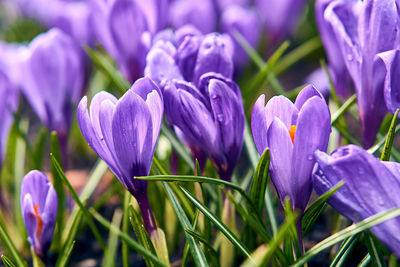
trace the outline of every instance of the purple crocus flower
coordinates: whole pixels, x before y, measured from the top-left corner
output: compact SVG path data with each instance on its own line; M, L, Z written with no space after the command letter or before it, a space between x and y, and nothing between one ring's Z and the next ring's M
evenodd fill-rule
M344 60L354 84L357 96L358 108L362 131L363 147L368 148L373 144L383 118L387 111L384 100L383 92L385 73L385 67L381 60L377 55L382 52L389 51L399 46L399 12L395 0L368 0L366 1L332 1L325 10L324 17L330 24L335 34L338 43L344 57Z
M0 114L2 114L2 117L0 121L0 169L3 161L3 156L5 152L9 130L13 121L13 112L17 109L19 94L17 90L11 82L7 77L7 76L0 71Z
M68 133L72 117L72 107L73 103L77 103L82 93L84 85L84 65L81 50L69 36L57 29L52 29L46 33L38 35L30 44L24 59L21 64L21 88L23 93L35 112L42 122L51 131L56 131L59 137L61 146L65 146Z
M248 44L254 48L257 48L259 42L261 31L261 24L260 19L256 10L251 8L247 8L237 5L231 5L225 9L222 14L221 19L222 30L233 37L234 30L241 34L248 43ZM235 46L234 48L235 52L233 57L234 61L236 67L243 67L247 62L249 58L248 54L236 40L235 38L231 38L235 40L234 44Z
M42 258L45 256L50 246L52 239L57 215L58 201L56 192L51 184L45 174L37 170L33 170L26 174L22 181L21 190L21 209L25 226L28 234L28 240L37 255Z
M137 79L142 76L145 63L146 53L150 47L151 39L149 24L145 13L137 2L133 0L114 0L110 1L104 0L91 0L90 3L92 10L92 21L95 32L97 38L107 51L116 61L122 74L132 83Z
M325 49L329 64L328 69L337 94L342 97L345 98L350 96L350 83L351 79L349 74L347 70L343 55L331 24L329 22L325 16L325 11L328 5L334 1L331 0L317 0L315 4L315 15L316 21L322 42L325 48ZM345 1L350 1L348 0L342 0Z
M275 43L290 34L294 29L303 11L307 1L305 0L256 0L255 3L259 9L266 26L269 36L268 36L273 43Z
M244 122L244 113L241 95L239 87L231 80L219 74L210 72L201 76L198 89L191 83L184 81L175 79L167 82L164 88L165 107L167 119L172 125L181 131L189 142L192 153L196 154L191 145L195 145L208 155L216 168L221 178L229 181L240 154L243 144Z
M294 105L290 100L283 96L276 96L270 99L265 106L265 96L261 95L255 104L252 112L251 125L253 137L260 156L266 148L270 148L271 161L270 174L283 206L285 197L290 197L292 208L303 212L308 202L312 189L311 174L315 160L313 155L316 150L326 150L328 143L331 129L329 109L322 95L313 86L306 86L299 94Z
M78 106L77 117L79 126L84 137L92 149L107 163L109 167L127 190L136 198L142 211L146 229L151 233L156 227L155 222L150 210L147 197L147 181L134 180L134 176L145 176L149 174L151 164L161 125L163 113L163 99L160 91L155 83L150 78L144 78L136 81L128 91L119 100L112 95L106 92L101 92L95 95L92 100L90 106L90 115L87 106L87 97L83 97Z
M342 215L355 222L360 221L378 213L395 208L400 207L400 199L397 197L400 193L400 164L393 162L382 162L360 147L353 145L347 145L336 150L330 156L320 151L315 152L316 163L313 174L313 183L315 191L319 194L323 194L342 180L345 184L335 193L329 198L327 202ZM371 228L372 232L391 250L399 257L400 255L400 238L397 231L400 227L400 218L398 217L384 222Z

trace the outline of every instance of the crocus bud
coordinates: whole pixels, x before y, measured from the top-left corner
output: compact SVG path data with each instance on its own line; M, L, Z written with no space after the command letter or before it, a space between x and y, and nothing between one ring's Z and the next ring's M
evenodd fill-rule
M333 29L340 48L348 71L353 81L357 97L359 115L362 131L362 141L365 148L372 146L382 121L387 111L384 99L384 92L385 66L377 54L399 47L399 21L398 8L395 0L369 0L367 1L333 1L329 4L324 13L325 19L329 22Z
M176 63L178 66L185 80L189 81L193 80L193 74L198 54L199 50L203 37L200 33L198 34L186 34L182 36L178 35L178 30L177 33L177 37L179 45L177 48L177 52L175 58Z
M170 20L172 25L176 28L181 27L187 24L192 24L197 28L204 34L205 34L216 30L217 16L216 11L212 0L204 0L200 1L194 0L177 0L172 3L170 7Z
M231 79L233 75L233 62L226 47L227 43L226 38L230 38L226 35L221 35L217 33L210 33L204 37L200 46L197 57L193 75L193 83L198 84L201 76L206 73L209 72L219 73L225 77Z
M197 144L210 158L222 179L229 180L239 157L243 144L244 122L244 111L239 87L231 80L217 73L207 73L202 76L200 80L200 90L191 84L183 81L174 80L167 85L164 90L166 115L169 122L180 130L192 144Z
M380 161L372 155L360 147L353 145L348 145L335 150L330 156L320 150L315 152L316 163L313 173L313 183L315 191L321 195L329 190L341 181L344 182L343 186L326 201L341 214L351 220L357 222L384 211L400 207L400 199L397 197L400 193L400 163L385 161ZM400 227L400 217L395 217L371 228L371 230L390 250L400 257L400 238L397 231Z
M45 174L39 171L34 170L26 174L22 181L21 192L21 208L24 222L28 235L28 240L37 255L42 258L45 256L50 246L53 236L57 213L58 201L56 193L52 185L47 178Z
M17 108L18 103L19 95L18 91L7 77L7 76L0 71L0 114L2 114L2 117L0 121L0 170L3 160L3 156L5 152L9 130L12 124L13 120L13 113Z
M42 122L49 130L57 132L60 139L66 139L69 129L72 117L72 105L78 101L82 93L84 85L84 67L81 48L67 35L58 29L52 29L46 33L38 35L31 43L22 64L21 88L23 93L35 112Z
M330 115L328 107L323 97L316 89L311 86L307 86L299 94L294 105L290 100L283 96L276 96L270 99L265 107L265 96L261 95L255 104L252 112L251 125L254 140L260 156L266 148L269 148L271 157L270 170L271 178L277 190L282 205L284 206L284 202L286 197L290 198L292 208L303 212L309 200L312 189L311 175L313 166L315 162L314 153L317 149L325 151L327 147L331 130Z
M146 229L151 233L156 227L155 222L149 207L147 195L147 181L135 180L133 176L144 176L149 174L151 164L159 134L163 113L163 99L160 91L155 83L148 78L143 78L135 82L132 86L119 100L112 95L106 92L101 92L95 95L92 100L90 106L90 115L87 106L87 97L82 98L79 104L77 114L77 118L82 134L92 149L107 163L109 167L127 190L136 198L142 211Z
M130 82L134 82L138 78L142 76L145 63L145 59L150 43L150 36L148 24L145 14L135 0L118 0L114 1L98 0L91 0L90 3L93 10L92 15L92 21L95 31L96 37L104 47L109 54L115 59L121 72Z

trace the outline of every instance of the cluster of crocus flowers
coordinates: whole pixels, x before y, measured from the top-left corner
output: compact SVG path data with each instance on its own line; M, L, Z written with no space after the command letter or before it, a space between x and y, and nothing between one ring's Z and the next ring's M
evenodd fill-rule
M289 197L292 209L303 212L309 200L312 190L312 183L311 176L313 167L315 163L314 152L318 150L326 151L331 130L330 113L327 105L321 94L313 86L306 86L298 95L294 104L284 96L276 96L270 99L265 106L265 96L261 95L254 106L251 121L253 137L260 156L268 147L271 154L270 172L271 178L276 188L283 206L286 197Z
M23 218L28 235L28 240L32 247L36 255L43 259L45 257L53 238L53 234L57 215L58 201L56 192L51 184L45 174L37 170L33 170L26 174L22 181L21 190L21 207Z
M233 64L227 48L226 41L230 37L214 33L203 36L191 27L181 28L171 39L158 41L148 54L145 73L159 83L164 94L165 110L168 121L174 128L178 136L188 145L194 157L203 162L204 155L208 156L214 164L221 178L229 180L240 154L243 145L244 113L240 89L231 79L233 72Z
M73 108L73 104L78 102L83 92L85 80L85 70L82 51L72 38L58 29L54 28L47 32L39 35L29 44L28 48L23 52L20 67L20 85L22 92L43 124L51 131L56 131L58 135L63 155L65 161L66 155L66 142L72 118Z
M90 115L87 106L87 97L82 98L78 106L77 117L79 126L84 137L92 149L107 163L109 167L123 185L137 200L142 213L146 229L151 234L156 228L156 224L150 209L147 196L147 182L133 179L136 176L145 176L149 174L151 164L161 125L163 113L163 97L157 85L150 78L143 78L135 82L132 86L119 100L112 95L106 92L101 92L95 95L92 100L90 106Z
M400 207L400 201L398 197L400 193L400 164L395 162L380 161L372 155L360 147L353 145L350 145L339 148L330 155L320 151L315 151L316 164L313 174L313 182L315 191L319 194L323 194L332 188L342 180L345 184L327 200L328 203L341 214L354 222L358 222L378 213L391 209ZM400 226L400 218L395 218L386 221L378 225L371 228L372 232L389 248L399 257L400 255L400 238L398 234L398 230Z
M342 57L348 72L352 79L357 96L358 108L362 131L362 141L365 148L372 146L381 123L387 111L384 98L385 65L380 57L380 53L394 49L399 46L399 11L398 6L395 0L381 0L353 1L333 0L324 9L322 8L323 13L317 16L324 22L320 24L320 32L328 32L321 35L325 44L331 44L325 47L330 58ZM331 62L332 66L331 71L335 73L333 76L336 80L343 76L341 64L339 59ZM340 55L337 50L338 46L340 49ZM334 37L330 34L334 32Z

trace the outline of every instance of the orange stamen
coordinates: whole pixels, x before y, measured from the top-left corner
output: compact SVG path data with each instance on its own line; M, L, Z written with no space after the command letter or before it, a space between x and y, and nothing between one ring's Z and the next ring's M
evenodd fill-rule
M44 226L43 221L39 213L38 212L39 207L38 205L34 205L34 210L36 218L37 223L36 226L36 231L35 235L37 240L39 241L42 233L43 227Z
M290 137L293 144L294 144L294 140L296 131L296 125L291 125L289 132Z

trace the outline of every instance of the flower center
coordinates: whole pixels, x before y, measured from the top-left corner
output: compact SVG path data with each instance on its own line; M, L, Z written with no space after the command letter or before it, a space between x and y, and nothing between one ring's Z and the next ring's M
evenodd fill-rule
M36 223L37 221L36 228L36 232L35 234L37 241L40 241L40 239L43 227L44 226L43 221L38 211L39 207L38 205L34 205L34 210L36 218Z
M294 144L294 140L296 131L296 125L291 125L289 132L290 137L293 144Z

